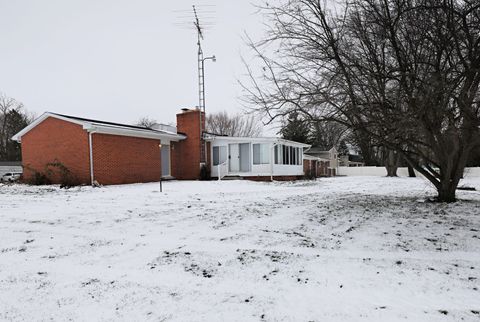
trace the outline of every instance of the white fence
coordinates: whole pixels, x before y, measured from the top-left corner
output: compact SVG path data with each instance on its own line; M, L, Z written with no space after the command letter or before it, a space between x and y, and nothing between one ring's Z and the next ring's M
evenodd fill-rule
M338 175L353 176L386 176L387 174L385 167L367 166L362 167L338 167ZM480 167L473 167L471 168L465 168L465 177L480 177ZM397 171L397 176L408 176L408 167L400 167ZM416 175L419 176L420 174L415 170Z

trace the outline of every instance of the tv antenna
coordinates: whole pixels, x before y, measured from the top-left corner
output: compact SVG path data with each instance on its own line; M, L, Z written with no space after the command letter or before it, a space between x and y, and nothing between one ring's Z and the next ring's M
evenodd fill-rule
M174 24L184 28L193 29L196 31L197 37L197 46L198 82L198 106L201 111L205 112L205 60L217 61L215 55L204 57L202 46L202 42L204 38L205 31L215 25L215 21L212 21L215 10L215 5L192 5L192 11L182 10L176 10L175 12L182 14L177 18L184 19L189 19ZM191 15L193 12L193 18ZM191 24L193 19L193 25Z
M204 57L202 46L202 42L204 39L204 31L216 23L208 20L213 18L212 16L215 12L214 5L204 5L198 6L192 5L193 13L193 26L197 34L197 48L198 46L197 55L198 79L198 107L201 112L200 115L200 137L203 138L204 127L205 123L202 119L202 111L205 116L205 61L210 60L216 63L216 59L215 55ZM191 19L190 22L186 21L182 22L176 24L177 26L191 28ZM201 149L201 163L205 163L205 156L206 146ZM184 9L175 12L183 13L184 15L178 18L191 18ZM201 14L204 16L200 19ZM200 21L202 18L202 24Z

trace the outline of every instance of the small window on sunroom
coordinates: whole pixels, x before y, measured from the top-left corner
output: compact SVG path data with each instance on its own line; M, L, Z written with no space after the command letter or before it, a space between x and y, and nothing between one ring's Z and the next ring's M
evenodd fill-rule
M257 165L260 164L269 164L270 162L270 157L269 144L253 144L253 164Z
M214 146L213 149L213 164L214 166L218 166L219 164L223 164L227 159L227 147L225 146Z

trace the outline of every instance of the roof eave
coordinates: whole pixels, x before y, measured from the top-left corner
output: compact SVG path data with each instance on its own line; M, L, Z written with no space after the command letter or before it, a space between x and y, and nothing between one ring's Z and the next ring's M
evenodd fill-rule
M212 134L208 134L203 137L207 141L212 141L216 139L232 141L233 140L243 140L247 141L249 140L253 142L265 141L277 143L286 143L294 145L305 148L308 148L312 146L310 145L298 142L287 140L275 137L241 137L225 136L221 136Z
M123 136L144 138L165 140L177 142L186 139L186 135L165 133L156 131L146 130L138 130L118 127L106 126L92 123L88 123L83 127L87 132L103 134L118 135Z
M97 133L101 133L126 136L159 139L174 141L178 141L186 139L186 136L181 134L166 133L153 130L144 130L125 128L118 126L107 126L92 122L82 121L49 112L45 112L26 127L12 137L13 140L21 143L21 137L27 133L47 118L52 117L72 123L80 125L86 130L90 132L95 128Z
M21 137L27 133L39 124L49 117L53 117L81 125L83 125L83 123L78 121L73 121L67 118L59 116L53 113L49 112L44 112L41 116L36 119L31 123L24 128L13 136L12 137L11 139L15 141L20 143L21 141Z

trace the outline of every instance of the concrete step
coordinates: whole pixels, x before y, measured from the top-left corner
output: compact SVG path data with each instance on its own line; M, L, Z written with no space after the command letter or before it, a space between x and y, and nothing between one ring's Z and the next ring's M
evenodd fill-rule
M223 180L243 180L245 179L241 176L235 175L230 175L232 176L228 175L230 176L225 176L220 179Z

